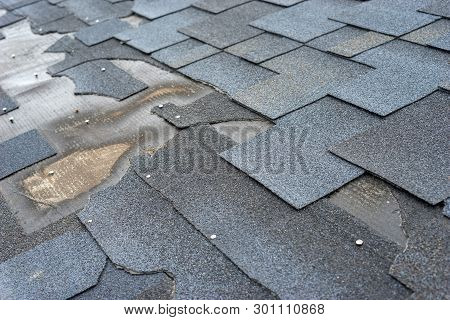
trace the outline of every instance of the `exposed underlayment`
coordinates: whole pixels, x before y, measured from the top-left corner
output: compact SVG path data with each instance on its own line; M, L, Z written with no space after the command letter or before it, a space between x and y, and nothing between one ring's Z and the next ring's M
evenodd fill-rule
M447 119L449 96L449 0L169 0L0 0L0 139L0 299L408 299L449 299L449 215Z

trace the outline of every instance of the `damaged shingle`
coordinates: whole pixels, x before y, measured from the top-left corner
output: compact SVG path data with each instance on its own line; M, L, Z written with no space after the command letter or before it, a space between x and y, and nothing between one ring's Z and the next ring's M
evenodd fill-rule
M310 0L268 15L250 23L251 26L284 36L302 42L307 42L317 37L345 26L343 23L329 20L328 16L338 11L358 3L348 0L339 0L335 1L329 0Z
M17 15L9 11L6 12L6 13L0 16L0 28L3 27L4 27L19 21L25 19L25 17L23 16Z
M173 274L176 283L175 292L175 299L273 299L274 297L269 291L251 280L241 271L180 215L175 211L170 202L165 199L155 190L151 188L132 171L129 171L118 184L92 196L88 205L79 215L80 218L105 252L114 263L133 271L144 272L165 271Z
M239 90L232 93L233 98L244 105L270 118L275 119L297 109L301 108L317 100L326 96L328 92L337 85L348 81L371 70L369 67L329 54L305 46L262 63L262 66L279 73L271 78Z
M384 120L381 125L330 148L333 153L361 167L382 177L392 183L410 192L420 198L432 204L436 204L449 197L447 170L449 166L446 152L447 148L447 139L446 135L448 124L444 115L449 113L450 95L443 92L437 92L397 112Z
M0 7L2 7L9 10L12 10L35 3L42 0L2 0L0 3Z
M221 51L207 44L201 42L194 39L189 39L184 41L161 50L154 52L151 57L173 68L179 68L217 53Z
M172 104L166 104L161 108L157 106L153 108L153 112L170 122L179 128L183 128L202 123L216 123L228 121L249 120L263 120L263 118L231 101L225 94L214 92L189 104L183 106L179 106Z
M448 285L448 276L450 273L450 266L448 257L448 253L450 234L447 223L442 220L433 220L427 225L423 226L422 230L414 233L410 236L407 247L404 252L398 255L390 269L390 274L410 288L414 291L413 298L418 299L450 299L450 289Z
M402 37L402 39L424 45L427 45L439 48L445 50L450 51L450 38L449 40L450 32L450 21L446 19L441 19L430 24L424 27L414 31Z
M297 48L301 46L301 44L289 39L268 33L264 33L260 35L227 48L225 51L254 63L258 64L262 62Z
M128 16L132 14L131 9L134 1L125 1L116 3L112 3L108 1L104 0L68 0L61 2L61 6L65 7L69 11L82 20L89 24L95 23L113 18L120 18Z
M15 100L12 98L0 87L0 116L18 108L19 107ZM0 32L0 39L2 39L1 36L2 35Z
M179 69L179 72L196 80L208 83L219 89L232 95L241 90L244 90L262 81L275 75L275 73L269 70L248 62L230 54L222 52Z
M95 285L106 263L106 257L94 240L87 232L73 231L41 244L0 264L0 299L36 299L40 300L49 299L53 300L69 298Z
M250 276L274 291L283 299L329 299L404 298L410 293L405 288L387 274L391 262L383 257L398 253L396 246L391 247L341 210L322 200L300 211L294 209L247 175L231 166L216 154L231 147L230 141L207 126L198 126L182 131L163 148L158 150L152 157L143 157L136 169L144 180L173 202L178 211L206 236L216 235L211 241ZM364 247L357 247L353 242L360 237L366 240Z
M106 20L99 23L86 28L82 29L75 34L75 37L86 45L91 46L107 40L113 38L114 35L124 31L132 27L126 22L116 19L112 19L110 20Z
M308 46L324 51L328 51L340 55L347 57L352 57L362 52L382 44L393 39L393 37L370 31L350 26L346 26L342 28L308 42Z
M62 34L67 33L75 32L87 26L88 25L73 15L68 15L60 19L38 26L31 26L33 33L39 34L44 35L42 34L54 33L54 32Z
M173 281L164 273L158 273L133 275L124 270L119 270L112 262L108 261L100 277L97 285L71 298L77 300L134 300L143 297L147 300L168 300L172 299Z
M136 60L143 61L156 66L162 69L167 69L150 57L135 49L128 46L120 45L119 41L114 38L90 47L85 46L79 41L66 36L57 41L44 52L61 52L66 53L64 60L51 66L47 70L49 74L54 75L58 73L89 61L93 61L103 59L111 60L115 59L128 60Z
M56 154L56 152L52 146L39 134L37 130L31 130L4 142L0 143L0 180L16 172L52 156Z
M136 0L132 9L136 13L147 18L152 20L187 8L197 0Z
M164 48L185 40L190 38L176 30L179 28L188 25L196 21L201 20L210 15L209 13L193 8L189 8L182 11L171 14L150 22L141 25L136 29L128 30L118 34L115 37L120 40L127 42L127 44L146 53L150 53Z
M49 4L47 1L39 1L27 6L22 7L14 11L14 14L22 15L23 16L27 16L30 21L31 25L37 27L54 21L62 18L68 15L69 13L66 9L61 7Z
M261 17L279 10L279 7L267 3L252 1L210 17L199 22L180 28L179 31L193 38L200 40L218 48L222 49L226 47L248 39L264 32L248 25L252 21Z
M278 120L273 128L251 140L226 151L221 154L223 158L258 181L287 202L298 209L302 208L328 194L361 175L363 170L329 153L327 149L333 145L368 129L379 121L375 116L332 98L327 97Z
M96 60L94 61L90 61L58 73L54 76L68 76L75 84L75 94L96 94L115 98L119 100L125 99L149 87L144 83L134 78L129 74L112 63L106 60Z

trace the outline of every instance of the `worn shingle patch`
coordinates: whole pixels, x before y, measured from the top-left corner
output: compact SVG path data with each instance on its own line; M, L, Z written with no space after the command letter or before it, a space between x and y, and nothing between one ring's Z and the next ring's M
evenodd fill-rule
M210 56L221 51L220 50L202 42L198 41L194 39L189 39L164 49L154 52L151 56L155 59L173 68L179 68L194 62Z
M450 272L450 266L448 259L448 253L450 234L448 227L444 221L433 220L420 230L410 236L406 250L402 253L398 255L390 269L390 274L410 288L415 291L413 297L417 299L450 299L450 289L448 285L448 276Z
M155 19L187 8L197 0L136 0L132 10L136 13L149 19Z
M361 29L350 26L345 27L337 30L308 42L308 46L324 51L328 51L340 55L347 57L352 57L362 52L382 44L393 39L392 37L374 32Z
M57 20L37 27L35 26L31 26L33 33L39 34L44 35L42 34L54 33L54 32L62 34L67 33L75 32L87 26L88 25L73 15L69 15Z
M274 57L300 47L301 44L290 39L267 33L265 33L227 48L225 51L232 54L240 57L257 64Z
M449 166L447 154L447 146L446 131L449 123L444 115L448 114L450 103L450 95L443 92L437 92L395 113L386 119L381 125L330 148L332 152L349 161L376 174L432 204L436 204L449 197L447 170Z
M176 31L177 29L203 19L210 15L209 13L193 8L189 8L182 11L174 13L156 20L141 25L136 29L125 31L116 35L117 39L127 42L127 44L146 53L150 53L172 45L190 38L183 34Z
M144 83L134 78L129 74L112 63L106 60L96 60L94 61L90 61L58 73L54 76L68 76L75 84L75 94L96 94L115 98L119 100L125 99L149 87Z
M128 16L132 14L131 8L133 4L133 1L125 1L116 3L112 3L108 1L104 0L67 0L60 3L60 5L65 7L69 11L82 20L89 24L95 23L113 18L120 18Z
M15 101L16 100L12 99L0 86L0 115L6 114L7 113L18 108L19 107ZM1 33L0 35L0 40L1 38Z
M347 0L340 0L336 1L326 0L310 0L268 15L250 23L251 26L285 36L292 39L302 42L306 42L324 34L340 28L345 24L338 22L329 20L328 16L340 10L356 4L357 3Z
M40 1L30 5L22 7L14 11L14 13L23 16L27 16L30 21L31 25L38 26L49 23L56 20L60 19L68 15L69 13L66 9L61 7L49 4L47 1Z
M156 66L162 69L168 69L147 55L144 54L138 50L128 46L120 45L119 41L115 39L112 39L90 47L83 45L80 41L67 37L63 37L46 50L46 52L61 52L66 53L65 59L49 67L47 71L49 74L54 75L58 73L86 62L102 59L106 59L111 60L115 59L130 60L140 60Z
M310 48L305 46L265 62L261 65L265 67L281 74L260 82L250 87L242 89L240 91L233 94L233 98L244 105L272 119L277 118L313 102L325 96L333 88L338 84L347 82L354 78L367 72L372 69L368 67L345 59Z
M116 19L110 19L112 20L107 20L82 29L75 34L75 37L88 46L91 46L107 40L113 38L114 35L124 31L132 27L126 22Z
M134 300L143 297L147 300L170 300L172 297L173 281L165 273L158 273L138 275L133 275L123 270L118 269L114 264L108 261L99 279L98 284L90 289L75 296L73 299L78 300Z
M37 130L32 130L15 137L0 144L0 180L16 172L52 156L56 154L56 152L52 146L39 134Z
M214 92L187 105L179 106L172 104L165 104L161 109L158 105L153 108L153 112L170 122L179 128L183 128L202 123L207 123L211 124L228 121L249 120L263 120L263 118L231 101L226 95L216 92Z
M193 4L193 6L216 14L231 8L251 1L252 0L196 0Z
M424 27L414 31L402 37L402 39L424 45L428 45L436 47L442 49L450 51L450 45L449 41L450 31L450 21L446 19L442 19L428 25Z
M17 15L9 11L7 11L4 15L0 16L0 27L4 27L19 21L25 19L25 17L23 16Z
M222 52L179 69L179 72L199 81L206 82L232 95L238 91L247 89L247 88L276 74L269 70L253 64L227 53Z
M217 153L230 147L230 141L207 126L198 126L182 131L163 148L158 150L151 158L143 158L137 169L144 180L173 202L178 211L206 236L216 235L212 242L249 275L274 291L283 299L330 299L401 298L409 294L407 290L387 274L390 263L382 257L389 254L390 250L380 238L375 237L369 229L363 227L345 213L323 200L300 211L296 210L248 176L219 157ZM358 247L353 243L358 236L365 239L365 247ZM394 255L400 251L393 249Z
M25 6L26 6L42 0L2 0L0 4L2 8L3 6L5 9L12 10Z
M73 231L43 243L28 251L14 257L0 264L0 299L67 299L87 289L96 284L106 262L106 257L90 235L86 232Z
M252 21L261 17L279 10L279 7L267 3L252 1L218 14L206 19L188 26L179 29L179 31L187 35L222 49L226 47L248 39L264 32L248 25Z
M335 14L329 16L331 19L363 28L395 36L400 36L430 23L439 18L415 11L415 7L419 6L420 1L414 4L417 1L408 1L398 0L394 1L388 0L373 0L347 9Z
M141 272L166 271L172 273L176 281L175 298L180 299L273 299L273 295L268 290L253 282L180 215L175 211L170 202L165 199L155 190L151 188L132 171L129 171L118 184L92 196L89 205L78 215L108 256L113 262L130 270Z
M363 170L329 153L327 149L331 146L371 127L379 121L375 116L332 98L327 97L278 120L275 127L251 140L222 153L222 157L261 183L284 200L298 209L302 208L328 194L362 174Z

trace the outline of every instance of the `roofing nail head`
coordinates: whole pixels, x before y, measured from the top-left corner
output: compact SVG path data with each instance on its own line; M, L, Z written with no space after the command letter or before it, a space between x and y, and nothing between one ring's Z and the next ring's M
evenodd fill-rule
M88 119L84 121L86 122L84 123L89 124L90 121Z
M146 177L148 180L151 176L152 175L146 175Z
M178 119L182 116L179 115L176 115L175 118Z
M6 106L5 108L2 108L2 111L6 112L7 110Z
M213 233L210 237L210 239L214 240L214 238L215 240L217 236L214 234Z
M163 104L161 104L157 107L162 108L163 108Z
M92 223L92 220L90 218L88 221L87 219L87 223Z
M12 117L10 117L9 120L11 123L14 123L14 118Z
M49 171L48 174L49 176L53 176L55 172L52 170L53 171Z
M363 240L359 239L357 240L355 241L357 242L355 242L357 246L362 246L364 242Z
M15 54L12 54L11 57L13 59L15 59L16 55L15 57Z
M34 73L34 77L37 78L38 78L38 73Z
M101 68L101 71L104 72L106 71L106 68Z

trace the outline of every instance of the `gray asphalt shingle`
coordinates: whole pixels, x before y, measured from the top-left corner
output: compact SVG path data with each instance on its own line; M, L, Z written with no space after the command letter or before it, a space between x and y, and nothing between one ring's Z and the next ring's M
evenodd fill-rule
M264 120L260 116L231 101L226 95L217 92L213 92L189 104L183 106L179 106L172 104L165 104L162 108L156 105L153 109L153 112L170 122L178 128L183 128L202 123L216 123L230 121L247 120Z
M450 21L446 19L441 19L421 28L401 37L401 39L413 42L424 45L428 45L436 47L441 49L450 51L450 45L449 41L450 31Z
M380 176L394 184L410 192L416 196L432 204L436 204L449 197L446 171L449 165L446 155L447 146L446 131L448 124L444 115L448 113L450 98L449 94L442 92L437 92L397 112L384 120L379 126L332 147L331 151L341 157L363 168ZM389 153L389 157L384 156Z
M63 8L58 6L52 5L46 1L41 1L16 9L13 13L18 15L27 16L30 21L31 25L38 26L43 25L62 18L70 14L65 8Z
M188 39L189 37L177 31L177 29L190 24L196 21L204 19L211 14L194 8L189 8L184 10L183 10L158 19L141 25L136 29L128 30L118 34L115 37L120 40L127 42L127 44L146 53L150 53L164 48Z
M0 87L0 116L16 109L19 107L15 100L13 99ZM1 33L0 35L0 40L1 38Z
M1 2L1 6L5 8L5 9L12 10L25 6L26 6L42 0L2 0Z
M132 14L131 8L134 2L132 1L125 1L116 3L112 3L108 1L104 0L66 0L58 4L64 7L80 19L84 21L89 24L95 23L113 18L120 18L128 16Z
M86 45L91 46L107 40L113 38L114 35L124 31L132 27L126 22L116 19L112 19L110 20L106 20L99 23L83 29L75 33L75 37Z
M358 167L340 159L328 152L328 148L355 135L368 129L379 122L378 118L366 112L332 98L327 97L319 101L279 119L274 127L267 131L244 143L222 153L223 158L261 183L291 205L298 209L302 208L328 194L361 175L364 171Z
M134 78L129 74L112 63L106 60L96 60L94 61L89 61L58 73L54 76L68 76L75 84L75 94L96 94L115 98L119 100L125 99L149 87L144 83Z
M42 34L54 33L54 32L62 34L67 33L76 32L81 29L88 26L88 25L73 15L69 15L57 20L41 25L37 27L35 26L31 26L33 33L39 34L44 35Z
M250 87L241 89L232 95L233 99L254 110L272 119L278 118L290 112L305 106L325 96L337 85L348 81L371 70L369 67L329 54L305 46L267 61L260 65L281 74L257 83Z
M210 12L213 13L219 13L231 8L242 4L248 2L252 1L250 0L196 0L193 4L193 6Z
M270 77L275 75L275 73L269 70L241 59L230 54L222 52L179 69L179 72L187 76L196 80L208 83L219 89L232 95L241 90L244 90Z
M197 126L180 132L177 136L150 158L146 158L136 167L143 179L173 202L178 211L206 236L217 235L210 241L250 276L275 292L283 299L318 299L322 298L361 299L382 297L403 298L410 292L387 274L390 262L382 256L400 252L385 244L383 239L373 236L371 231L325 200L316 203L300 211L294 209L258 183L220 158L217 153L230 147L230 141L219 135L211 127ZM353 243L358 236L365 239L365 247L358 247Z
M165 199L155 190L149 187L134 171L130 170L117 185L108 188L91 197L90 202L78 216L88 229L108 256L114 263L133 271L142 272L167 271L173 274L176 283L175 288L175 299L273 299L273 295L266 289L251 280L226 257L219 251L175 210L169 201Z
M425 6L419 9L419 11L439 16L444 16L442 17L450 18L450 1L448 0L428 0Z
M0 299L36 299L40 300L49 299L54 300L67 299L95 285L106 263L106 257L94 240L87 232L73 231L41 244L0 264Z
M55 149L39 134L37 130L31 130L4 142L0 143L0 180L14 173L56 154Z
M262 34L250 39L239 43L225 49L225 51L254 63L258 64L262 62L297 48L301 46L301 44L290 39L267 33Z
M202 41L221 49L253 37L264 32L248 25L252 21L261 17L279 10L279 7L267 3L252 1L210 17L206 19L193 24L182 27L179 31L191 37Z
M152 20L187 8L197 0L137 0L134 1L133 12Z
M12 11L7 11L6 13L0 16L0 27L4 27L19 21L25 19L25 17L23 16L17 15L11 12Z
M330 15L329 18L344 23L394 36L400 36L426 25L439 18L434 16L415 11L419 5L420 1L390 0L373 0L368 2L357 5L337 13Z
M309 0L293 6L263 17L249 24L252 26L302 42L307 42L317 37L345 26L343 23L330 20L327 17L339 10L355 5L357 2L346 0L339 0L335 1L329 0Z
M192 63L220 52L220 50L213 47L207 44L201 42L194 39L189 39L174 45L158 51L152 53L151 57L171 67L176 69Z
M382 44L393 39L393 37L362 29L350 26L346 26L328 34L324 35L309 42L307 45L323 51L327 51L347 57L352 57L362 52Z

